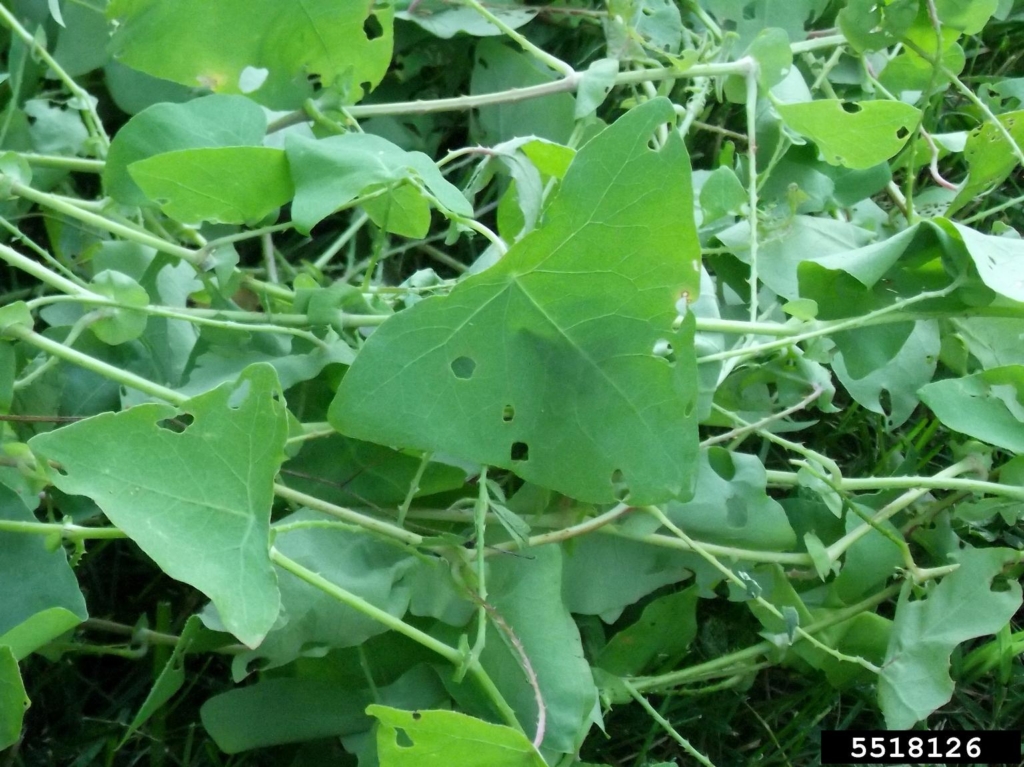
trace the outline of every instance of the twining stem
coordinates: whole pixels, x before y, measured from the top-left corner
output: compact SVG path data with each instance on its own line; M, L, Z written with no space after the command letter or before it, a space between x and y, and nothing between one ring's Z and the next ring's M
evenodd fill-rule
M750 296L749 303L751 323L756 323L759 317L758 286L758 206L756 120L757 107L759 64L751 56L741 60L747 68L744 74L746 85L746 99L745 110L748 140L747 145L748 181L747 187L748 195L749 247L750 272L749 281Z
M331 597L396 632L411 639L444 658L456 667L466 661L461 651L442 642L326 579L283 554L271 546L270 557L273 563ZM507 724L522 733L523 729L514 712L478 660L472 660L468 665L468 671L478 683Z
M89 133L96 141L100 152L105 155L111 144L96 110L94 101L90 94L78 85L45 48L43 44L23 27L9 10L0 3L0 19L28 46L33 49L38 56L59 78L77 102L76 107L82 115L86 127Z
M672 726L670 722L661 715L630 682L624 679L618 680L627 691L641 706L677 743L698 762L706 767L716 767L705 755L700 752Z
M4 244L0 244L0 259L28 274L55 289L68 295L105 300L105 298L83 286L55 272L43 265L21 254Z
M348 522L409 545L416 546L422 544L424 540L422 536L382 520L368 516L292 489L278 483L274 487L274 493L278 497Z
M477 0L462 0L463 4L473 9L515 42L527 53L551 69L565 77L574 76L576 72L572 66L540 48L489 10Z
M674 534L686 543L700 556L723 575L726 579L744 591L749 591L745 582L702 545L691 538L676 525L656 506L649 506L644 509L657 519ZM876 674L880 672L879 668L862 657L847 655L822 642L798 625L794 631L794 636L800 636L818 649L841 661L857 664ZM781 621L785 621L785 617L776 606L759 595L752 595L752 600L765 610Z
M479 603L477 617L477 635L470 654L470 663L478 661L486 643L487 615L487 603L486 572L487 568L485 552L487 514L490 504L490 498L487 483L487 467L483 465L478 480L478 496L474 505L475 554L476 566L476 579L475 590Z
M59 536L64 540L72 542L90 540L126 539L127 535L116 527L90 527L71 524L49 523L0 519L0 532Z
M777 413L773 413L755 422L737 427L728 432L701 441L700 447L705 448L710 446L742 437L750 433L759 431L771 424L803 409L820 396L823 389L817 383L805 398L793 405Z
M759 657L779 650L774 643L766 640L751 646L697 665L660 675L647 677L637 677L631 680L632 685L639 691L660 690L700 680L710 674L717 674L723 670L746 664ZM893 584L880 592L846 608L841 609L805 627L806 634L815 634L851 619L875 607L898 593L903 585ZM793 642L802 641L803 637L797 634Z
M55 211L62 213L72 218L133 242L151 247L158 251L181 259L196 266L201 265L205 259L203 252L189 249L155 236L146 231L125 225L88 211L78 206L67 202L54 195L36 190L1 174L10 184L10 189L13 194Z
M898 476L890 477L842 478L837 488L846 491L862 491L915 488L960 491L1000 496L1024 501L1024 488L982 480L958 477L920 476ZM766 472L768 485L777 486L794 486L800 483L797 473L769 470Z

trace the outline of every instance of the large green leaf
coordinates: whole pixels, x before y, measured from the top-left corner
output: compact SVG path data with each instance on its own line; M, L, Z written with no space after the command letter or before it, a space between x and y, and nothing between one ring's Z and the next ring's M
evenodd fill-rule
M201 0L116 0L108 7L108 16L120 22L111 43L115 56L123 63L154 76L191 86L203 86L219 93L244 93L274 109L294 109L314 93L314 82L348 92L350 102L360 100L364 85L375 86L383 78L391 59L393 40L393 8L388 4L379 5L353 0L304 0L285 4L274 0L222 0L214 4Z
M1007 564L1018 561L1018 552L1000 548L981 549L965 548L957 557L960 567L930 591L927 598L910 602L904 596L898 604L888 650L879 680L878 698L889 729L907 729L951 699L954 685L948 674L951 653L957 645L970 639L994 633L1007 624L1022 604L1021 584L1009 580L996 589L993 582Z
M511 470L530 481L591 502L613 501L625 493L637 505L688 495L696 453L696 388L692 314L676 330L677 304L682 296L696 297L699 281L699 251L695 233L689 163L683 143L673 133L660 152L647 147L652 130L673 116L669 102L656 99L632 111L584 146L572 163L560 191L545 213L545 223L518 243L494 267L461 283L448 296L427 299L389 320L370 337L343 380L328 417L343 434L377 442L443 452Z
M788 127L815 142L829 164L855 169L868 169L896 155L908 140L920 117L920 111L913 106L895 101L870 101L847 105L835 98L792 104L777 104L776 107Z
M105 190L117 201L131 205L151 204L148 198L131 177L128 170L129 165L153 156L184 149L261 145L266 128L266 118L263 110L249 99L241 96L211 95L181 104L160 103L143 110L124 125L114 136L104 168L103 178Z
M237 381L188 400L180 409L160 404L142 404L120 413L106 413L33 438L29 443L44 465L55 460L61 467L49 469L53 483L64 492L90 496L112 522L134 540L168 575L195 586L213 600L227 629L250 647L259 644L276 620L280 601L275 575L269 560L269 522L273 481L281 462L287 432L284 408L275 374L268 365L255 365L242 372Z
M377 730L377 746L381 767L437 767L483 765L490 767L545 767L546 762L523 733L510 727L491 723L456 712L440 710L422 711L404 711L375 704L367 707L367 712L378 719L380 724Z
M77 625L88 617L83 596L62 548L51 549L42 536L0 531L0 646L8 647L18 660ZM12 490L0 484L0 520L30 522L36 520Z
M920 399L932 410L942 423L951 429L1017 453L1024 453L1024 365L1007 365L965 377L936 381L919 389Z
M158 203L167 215L184 223L196 224L206 221L215 223L242 224L256 222L290 200L294 191L284 150L265 147L223 147L213 148L186 149L162 154L132 163L128 168L129 173L148 198Z
M638 621L614 635L595 660L595 665L616 675L638 675L653 666L660 666L677 660L686 650L697 634L696 609L699 591L695 585L684 590L655 599L645 607Z
M408 152L383 138L369 134L350 133L317 141L303 136L289 135L286 142L287 156L295 186L295 199L292 209L293 220L300 231L307 232L326 216L360 196L381 187L407 188L399 184L408 181L420 194L423 209L427 207L428 202L443 210L463 216L472 216L472 207L459 190L445 179L433 161L422 152ZM403 204L403 198L397 197L394 204Z
M559 545L549 545L531 550L531 559L507 557L491 560L488 576L488 599L509 629L514 633L534 671L546 711L546 725L542 747L564 753L575 752L579 739L589 728L597 701L597 693L583 649L579 631L562 597L562 557ZM482 664L529 733L534 735L538 714L535 691L530 685L512 639L492 624L487 634L487 644L481 655Z
M20 739L24 714L29 705L29 700L21 676L17 660L8 647L0 645L0 752L15 744Z

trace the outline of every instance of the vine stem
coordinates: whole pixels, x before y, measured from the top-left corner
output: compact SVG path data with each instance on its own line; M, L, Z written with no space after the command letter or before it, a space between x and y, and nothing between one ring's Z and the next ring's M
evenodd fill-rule
M78 110L83 116L86 127L90 135L96 140L101 154L105 156L111 142L96 111L93 98L75 82L37 39L25 29L11 12L0 2L0 18L23 42L34 50L42 61L54 72L73 96L79 103Z
M898 476L893 477L842 478L838 489L848 491L859 491L918 488L962 491L1006 497L1016 500L1024 501L1024 488L1015 487L994 482L957 477L921 476ZM768 485L788 487L799 484L798 474L790 472L766 470Z
M124 539L128 536L117 527L89 527L72 524L46 523L41 522L0 519L0 532L59 536L63 539L69 541Z
M463 4L474 10L515 42L526 52L551 69L566 77L576 76L576 72L572 66L537 46L516 30L507 24L483 5L477 0L462 0Z
M772 642L766 640L743 649L688 668L656 676L632 678L631 682L638 691L651 691L664 689L699 680L710 674L741 664L745 664L758 657L777 651L777 646ZM814 634L849 620L864 612L873 608L897 594L902 588L902 584L893 584L880 592L849 607L838 610L826 617L807 626L805 630L808 634ZM793 638L795 642L802 641L803 637L799 635Z
M756 110L757 106L759 65L753 57L746 57L737 63L745 63L746 100L745 109L747 127L748 193L749 246L750 272L749 284L750 288L750 323L756 323L759 317L758 300L758 195L756 154L757 150L756 133Z
M14 152L14 154L32 165L43 167L98 174L103 173L105 166L105 161L95 159L31 153L24 153Z
M274 547L270 548L270 558L273 563L329 596L414 641L444 658L457 668L465 659L461 651L433 637L326 579L283 554ZM524 731L513 710L478 660L472 660L468 665L468 670L481 687L507 724L520 732Z
M649 506L644 509L653 516L679 538L692 547L695 552L723 575L729 581L745 592L749 593L748 584L712 554L701 544L692 539L676 525L656 506ZM793 635L799 635L818 649L839 660L856 664L876 674L880 673L880 668L861 657L847 655L820 641L805 629L797 625ZM776 606L759 595L752 594L752 600L776 618L785 622L785 617Z
M60 292L82 299L96 300L100 302L106 302L106 298L73 281L66 278L43 265L21 254L4 244L0 244L0 259L30 275Z
M656 710L630 682L624 679L618 680L634 700L641 705L650 717L656 722L688 753L698 762L706 767L715 767L709 758L696 749L686 738L682 736L660 712Z

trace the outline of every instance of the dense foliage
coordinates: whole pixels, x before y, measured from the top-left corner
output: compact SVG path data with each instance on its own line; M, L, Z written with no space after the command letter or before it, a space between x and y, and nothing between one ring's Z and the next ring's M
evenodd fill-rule
M477 765L814 764L821 728L1012 727L1024 716L1024 633L1016 628L1024 547L1024 250L1019 165L1024 162L1024 5L1013 0L566 0L547 5L438 0L372 4L348 0L11 0L0 5L6 71L0 77L0 751L3 765L102 764Z

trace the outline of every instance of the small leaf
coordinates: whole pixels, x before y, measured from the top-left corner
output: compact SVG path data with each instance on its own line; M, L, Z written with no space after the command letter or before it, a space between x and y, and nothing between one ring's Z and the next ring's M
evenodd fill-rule
M722 166L711 172L707 177L700 189L699 199L703 214L702 226L706 226L729 213L739 212L742 206L748 202L747 192L732 169Z
M1009 365L988 370L966 377L936 381L921 388L918 393L921 399L935 414L944 425L951 429L1017 453L1024 453L1024 390L1024 365Z
M145 330L147 324L148 316L143 312L123 308L103 309L110 314L89 326L99 339L108 345L115 346L138 338ZM133 279L122 272L105 269L94 277L91 284L94 291L118 303L131 307L146 307L149 302L149 296L145 289Z
M276 375L268 365L253 365L235 381L188 400L180 409L161 404L143 404L119 413L105 413L32 438L30 445L43 464L56 460L61 468L48 468L53 483L64 492L88 496L171 577L193 585L213 600L227 629L247 645L256 646L278 618L280 596L269 556L269 525L273 481L282 460L287 428Z
M696 610L699 593L698 587L692 586L681 591L657 598L646 605L640 617L636 622L614 635L595 660L595 665L613 674L621 676L634 676L676 661L683 655L697 634Z
M27 305L24 301L17 301L0 307L0 336L3 336L5 332L8 328L18 327L31 330L34 323L31 313Z
M128 165L129 174L149 198L158 203L166 214L184 223L196 224L206 221L217 223L242 224L257 222L290 200L294 192L284 151L267 147L223 147L213 148L185 149L158 155Z
M604 101L610 92L614 84L615 78L619 70L619 63L617 59L605 58L595 60L582 75L577 89L575 115L577 120L590 116Z
M21 676L17 660L8 646L0 645L0 752L14 745L20 740L24 715L30 704Z
M425 0L421 2L404 1L396 4L397 11L395 17L399 19L412 22L438 38L449 39L460 33L480 37L504 35L503 31L481 15L473 8L466 6L454 6L439 0ZM510 28L517 29L535 18L538 13L537 9L514 4L489 3L486 9Z
M813 140L829 164L854 169L868 169L895 156L909 140L910 132L916 129L920 115L919 110L907 104L891 101L872 101L846 105L835 98L794 104L777 104L776 108L789 128Z
M381 767L442 767L477 764L493 767L546 767L546 762L523 733L507 726L490 723L453 711L436 710L424 711L405 711L374 704L367 707L366 712L379 720L380 724L377 730L377 749Z

